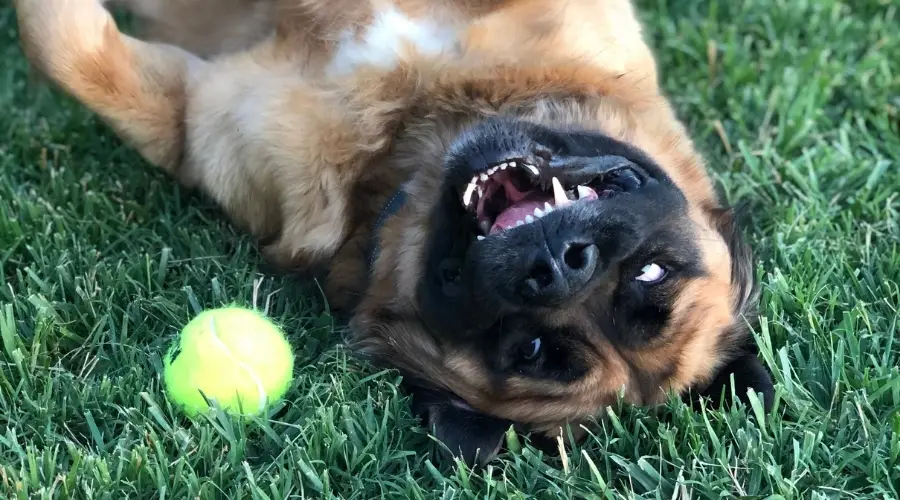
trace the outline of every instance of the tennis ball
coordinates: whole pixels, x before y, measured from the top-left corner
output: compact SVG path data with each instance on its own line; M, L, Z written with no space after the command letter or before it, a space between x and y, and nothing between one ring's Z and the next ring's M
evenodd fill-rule
M283 397L292 379L293 365L293 352L279 327L258 312L237 307L206 310L189 322L167 352L164 359L164 382L169 398L191 417L210 409L206 399L215 400L221 408L233 414L256 415L262 412L272 403Z

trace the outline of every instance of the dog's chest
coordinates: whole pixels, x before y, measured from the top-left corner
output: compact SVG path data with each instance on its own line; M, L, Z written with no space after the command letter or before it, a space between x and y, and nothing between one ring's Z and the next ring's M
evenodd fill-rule
M367 23L353 30L347 29L340 34L338 44L328 67L328 72L333 76L346 75L361 67L375 67L385 70L391 70L403 61L412 57L423 57L434 58L443 57L458 50L460 30L455 26L426 17L412 17L393 6L389 6L375 12Z

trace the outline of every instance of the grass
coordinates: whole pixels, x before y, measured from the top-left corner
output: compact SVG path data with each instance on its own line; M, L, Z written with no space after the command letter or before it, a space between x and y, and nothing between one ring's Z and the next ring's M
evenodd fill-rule
M568 448L564 458L542 456L526 444L481 472L432 461L423 453L430 441L414 423L394 372L375 372L350 358L337 343L339 325L327 314L315 284L265 276L250 241L230 226L208 202L185 193L123 146L94 116L57 92L30 86L27 67L17 45L14 11L2 0L0 14L0 264L5 283L0 288L0 493L9 498L617 498L898 498L900 491L900 345L897 341L900 287L900 7L892 0L640 0L667 90L732 199L752 207L749 234L759 254L763 320L755 333L779 386L775 412L764 419L752 407L694 413L674 402L659 411L614 407L587 442ZM289 331L298 353L296 380L275 419L242 422L221 416L189 422L167 403L160 384L161 355L176 329L200 309L230 302L253 304L254 294Z

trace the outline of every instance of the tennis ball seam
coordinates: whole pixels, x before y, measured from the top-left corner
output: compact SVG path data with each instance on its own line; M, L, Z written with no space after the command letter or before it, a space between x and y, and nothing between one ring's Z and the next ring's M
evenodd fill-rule
M248 365L234 356L228 347L220 337L216 328L215 318L213 315L210 319L210 330L212 337L225 354L228 357L244 370L245 370L256 386L259 394L257 412L261 411L267 406L267 394L263 384L257 373Z

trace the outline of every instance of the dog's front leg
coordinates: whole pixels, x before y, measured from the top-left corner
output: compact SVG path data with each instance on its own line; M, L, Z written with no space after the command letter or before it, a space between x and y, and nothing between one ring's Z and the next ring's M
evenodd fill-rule
M183 153L183 119L186 100L185 87L190 67L203 64L193 56L175 47L143 43L119 32L111 16L98 0L16 0L15 4L22 46L30 62L44 75L99 115L114 128L123 139L138 150L149 162L175 174Z
M360 92L354 78L328 83L306 81L296 67L298 47L277 46L275 41L209 63L173 46L140 41L120 33L109 14L98 0L16 0L22 44L31 62L57 85L108 122L127 143L137 149L148 161L178 178L184 185L198 187L215 200L234 221L264 243L263 252L281 267L301 267L330 258L346 237L352 188L361 180L366 162L387 145L387 128L402 103L381 100L377 91Z

